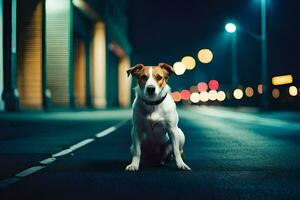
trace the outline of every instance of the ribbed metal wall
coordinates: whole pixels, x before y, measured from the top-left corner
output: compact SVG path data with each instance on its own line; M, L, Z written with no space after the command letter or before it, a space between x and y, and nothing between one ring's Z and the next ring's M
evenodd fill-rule
M17 63L18 61L17 77L18 89L20 97L20 108L33 108L42 109L42 63L41 59L42 43L42 2L38 0L29 0L27 1L19 1L18 4L18 37L17 35L18 40L17 57L18 55Z
M59 107L63 106L64 107L68 106L70 102L70 68L72 56L72 50L71 46L72 36L72 6L70 0L46 0L46 69L47 87L51 93L51 102L53 106Z

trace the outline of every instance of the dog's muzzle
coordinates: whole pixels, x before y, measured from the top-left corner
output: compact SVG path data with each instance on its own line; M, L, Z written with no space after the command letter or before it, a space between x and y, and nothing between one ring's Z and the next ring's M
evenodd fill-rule
M148 95L152 96L153 95L155 91L155 87L150 85L150 86L147 87L146 91Z

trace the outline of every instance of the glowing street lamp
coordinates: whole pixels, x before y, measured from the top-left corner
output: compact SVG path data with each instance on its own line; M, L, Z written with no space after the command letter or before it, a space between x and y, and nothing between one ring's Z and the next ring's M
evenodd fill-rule
M237 29L236 25L233 23L227 23L225 26L225 30L229 33L235 33Z
M225 30L232 35L232 81L231 79L232 88L235 88L237 86L238 82L237 64L237 36L236 32L237 30L237 26L233 23L227 23L225 26Z

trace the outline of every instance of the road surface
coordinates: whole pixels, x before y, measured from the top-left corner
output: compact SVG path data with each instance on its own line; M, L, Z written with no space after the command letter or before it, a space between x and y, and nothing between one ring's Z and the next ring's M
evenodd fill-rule
M298 114L280 113L263 114L211 107L191 107L179 110L180 118L180 126L186 135L185 154L186 163L192 168L192 172L184 172L176 170L175 163L170 163L162 167L142 166L139 172L125 172L124 169L130 160L129 148L130 144L130 110L118 110L86 112L76 112L0 114L0 199L149 199L299 199L300 195L300 123Z

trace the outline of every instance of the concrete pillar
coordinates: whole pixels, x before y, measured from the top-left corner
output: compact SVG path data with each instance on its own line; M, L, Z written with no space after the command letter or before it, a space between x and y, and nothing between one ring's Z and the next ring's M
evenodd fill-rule
M3 90L3 84L4 80L3 73L3 0L0 0L0 95L2 94ZM0 111L4 110L4 103L1 97L0 98Z
M19 96L17 88L17 75L16 77L17 69L17 0L3 0L3 14L4 19L3 23L4 29L3 34L4 32L4 49L4 55L3 59L4 67L4 88L3 92L2 97L5 103L5 111L19 111Z
M92 41L91 50L91 67L90 71L91 91L91 95L93 107L98 108L105 108L107 104L106 95L106 77L107 79L106 72L106 41L105 26L103 22L96 22Z

